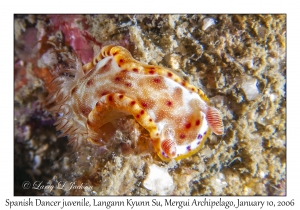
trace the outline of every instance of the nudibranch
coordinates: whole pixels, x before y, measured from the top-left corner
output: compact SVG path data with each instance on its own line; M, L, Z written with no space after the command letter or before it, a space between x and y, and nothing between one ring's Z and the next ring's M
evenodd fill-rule
M58 115L58 119L56 123L57 129L62 131L62 135L68 135L71 142L79 146L85 139L94 144L103 145L101 127L123 116L132 115L138 123L149 132L152 144L158 156L165 161L173 159L178 160L190 156L198 151L203 145L206 138L210 135L211 131L218 135L223 134L224 129L221 115L217 109L209 105L209 100L202 90L188 83L169 69L163 67L143 64L134 59L128 50L119 46L104 46L98 55L94 57L92 61L83 66L77 57L71 70L67 69L62 75L55 78L51 84L55 86L54 91L48 95L48 104L54 104L50 110ZM78 71L71 77L71 72Z

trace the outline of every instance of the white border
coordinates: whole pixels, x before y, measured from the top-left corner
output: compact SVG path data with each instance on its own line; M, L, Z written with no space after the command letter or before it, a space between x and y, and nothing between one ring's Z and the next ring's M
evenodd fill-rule
M0 84L1 96L1 116L3 116L1 122L1 131L5 134L0 136L1 146L0 158L2 167L1 174L1 195L0 205L5 207L5 199L18 200L23 200L25 197L13 197L13 93L13 13L20 13L111 13L113 14L120 13L206 13L224 14L231 13L238 13L242 14L253 13L287 13L287 96L287 115L288 119L287 126L287 176L287 197L222 197L222 199L231 200L235 199L258 200L272 200L274 201L295 199L296 204L299 208L299 194L297 190L300 189L299 181L297 179L299 168L299 140L297 136L297 130L299 130L299 111L300 105L299 98L299 81L300 71L298 62L299 38L299 15L298 6L291 1L265 0L259 0L243 1L239 0L229 1L216 0L212 1L194 1L190 0L180 1L164 1L160 0L142 1L122 1L118 0L108 1L60 1L62 0L42 1L27 0L25 1L18 0L16 1L5 1L1 2L1 51L1 80ZM63 198L57 197L42 197L43 200L60 200ZM65 200L78 200L83 197L64 197ZM153 198L141 197L134 197L134 199L141 200L149 200ZM173 197L174 200L188 199L188 197ZM107 197L110 199L121 199L121 197ZM199 207L190 207L190 209L199 209ZM103 200L108 198L96 198ZM211 197L216 200L219 197ZM133 209L145 209L146 207ZM270 207L265 209L275 209ZM32 209L39 209L35 207Z

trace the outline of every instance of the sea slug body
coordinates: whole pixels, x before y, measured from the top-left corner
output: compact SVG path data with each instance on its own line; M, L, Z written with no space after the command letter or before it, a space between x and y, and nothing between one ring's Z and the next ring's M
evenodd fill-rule
M92 143L101 145L105 144L102 138L101 129L105 124L123 116L132 115L138 123L149 132L152 144L159 157L163 160L168 161L172 159L178 160L192 155L202 147L206 138L210 135L211 131L218 135L222 135L224 130L221 116L218 110L210 106L208 98L200 89L188 83L167 68L143 64L135 60L125 48L118 46L107 46L102 48L98 56L94 57L93 61L82 66L77 57L72 67L63 74L54 79L52 83L56 88L49 94L48 101L50 111L57 113L58 119L56 123L57 129L62 131L62 135L68 135L71 142L79 146L85 139Z

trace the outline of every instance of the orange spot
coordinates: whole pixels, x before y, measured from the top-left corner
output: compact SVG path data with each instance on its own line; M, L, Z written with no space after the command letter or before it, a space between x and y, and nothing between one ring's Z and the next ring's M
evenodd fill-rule
M118 54L118 52L114 52L113 55L114 56Z
M186 86L186 82L184 80L182 83L182 86Z
M149 119L150 122L152 122L152 119Z

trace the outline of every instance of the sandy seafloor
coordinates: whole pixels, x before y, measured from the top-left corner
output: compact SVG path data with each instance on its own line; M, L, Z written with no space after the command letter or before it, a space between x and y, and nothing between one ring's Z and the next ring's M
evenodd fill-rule
M14 58L14 80L15 84L14 107L14 195L286 195L286 15L143 15L134 15L77 15L73 16L15 15ZM44 85L45 77L38 73L37 64L42 52L35 44L44 35L55 34L59 29L66 39L78 35L83 44L68 42L69 46L82 55L83 62L89 59L103 46L110 44L122 45L130 51L134 58L142 62L172 68L192 84L202 89L208 95L212 104L222 112L225 132L221 137L213 134L206 140L203 148L197 153L188 158L177 161L165 162L159 159L147 141L149 137L143 128L131 118L120 119L121 127L117 129L112 137L113 145L102 148L87 144L76 150L69 146L67 137L58 138L60 133L53 125L56 117L42 107L48 92ZM60 182L81 184L93 187L80 190L55 189L51 190L24 190L21 185L25 181L42 181L44 185L56 185ZM152 174L162 172L160 179L156 179ZM140 145L140 141L147 142ZM67 26L71 32L66 31ZM161 170L155 171L159 166Z

